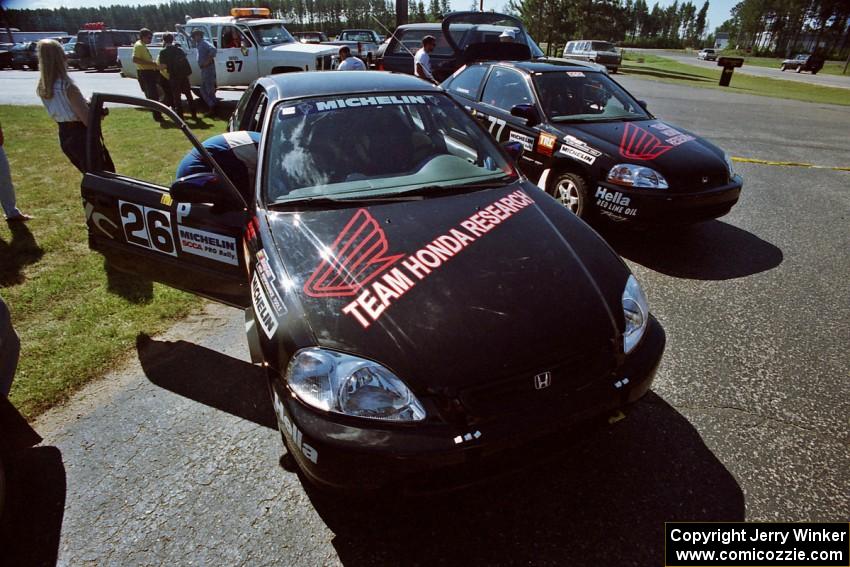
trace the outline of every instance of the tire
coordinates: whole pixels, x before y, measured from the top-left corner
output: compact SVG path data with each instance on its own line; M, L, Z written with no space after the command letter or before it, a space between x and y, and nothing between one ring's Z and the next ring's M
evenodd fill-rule
M618 67L613 67L611 71L613 75L618 73Z
M780 68L780 71L784 72L785 70L786 72L786 65L784 64L782 64Z
M568 172L564 172L559 175L552 181L549 192L554 198L566 208L581 218L586 219L590 216L591 209L590 202L590 197L585 179L576 173Z
M812 75L816 75L818 72L819 71L812 71Z
M796 73L801 73L802 71L802 66L798 66L796 69Z

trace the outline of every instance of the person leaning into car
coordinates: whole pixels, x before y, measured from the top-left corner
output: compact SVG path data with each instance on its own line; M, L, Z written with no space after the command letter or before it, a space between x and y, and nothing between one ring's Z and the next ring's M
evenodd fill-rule
M422 40L422 47L416 53L414 57L414 75L433 84L438 84L433 75L430 62L430 53L436 48L436 37L427 34Z

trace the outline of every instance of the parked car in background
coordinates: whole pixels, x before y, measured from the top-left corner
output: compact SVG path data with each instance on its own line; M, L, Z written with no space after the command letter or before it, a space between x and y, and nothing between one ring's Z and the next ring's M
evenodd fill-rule
M527 32L519 19L510 15L488 12L459 12L447 15L441 23L418 23L399 26L389 40L381 46L376 63L378 69L409 74L414 74L413 58L425 36L430 35L436 38L436 49L430 54L432 71L437 81L443 81L468 62L483 59L532 59L546 57L542 51ZM514 31L516 37L514 43L500 43L499 36L507 29Z
M328 43L333 45L344 46L348 46L352 54L364 61L369 67L373 67L381 42L380 37L375 31L367 29L346 29L341 31L337 38L333 41Z
M318 44L328 42L329 40L328 36L323 32L319 31L304 31L300 32L295 32L291 34L301 43L310 44Z
M75 52L78 62L78 67L82 70L92 68L102 71L108 68L118 66L118 47L128 47L133 45L139 38L138 30L115 30L87 24L89 28L78 31Z
M12 53L11 51L15 44L9 43L0 43L0 69L4 69L12 67Z
M37 42L31 41L17 44L11 48L11 65L14 69L19 70L25 68L32 70L38 70Z
M815 55L800 54L792 59L787 59L782 62L780 66L780 71L794 70L798 73L805 71L809 71L814 75L821 70L824 64L824 60L822 57Z
M716 60L717 58L717 50L710 48L704 48L697 53L697 59L709 61Z
M75 68L79 69L79 59L76 53L76 38L75 38L62 46L65 53L66 63L69 68Z
M587 61L603 65L613 73L617 72L622 63L622 55L612 43L606 41L588 40L576 40L574 41L569 41L565 46L563 53L563 58L575 60Z
M522 172L574 213L588 221L599 217L635 225L688 224L724 216L738 200L742 185L742 178L734 173L730 157L721 149L692 133L658 120L647 111L645 103L637 100L607 75L579 66L550 61L485 62L467 66L441 85L445 90L483 123L499 143L519 142L526 150L517 162Z

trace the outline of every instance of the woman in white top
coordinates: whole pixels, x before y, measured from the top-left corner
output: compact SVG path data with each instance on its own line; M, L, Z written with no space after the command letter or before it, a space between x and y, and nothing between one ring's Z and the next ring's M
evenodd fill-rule
M89 104L75 84L67 74L65 56L62 46L55 40L46 39L38 41L37 48L39 62L40 78L37 88L37 93L51 117L58 123L60 146L69 159L81 172L85 174L86 138L88 122ZM108 153L104 147L102 169L114 172L114 167Z

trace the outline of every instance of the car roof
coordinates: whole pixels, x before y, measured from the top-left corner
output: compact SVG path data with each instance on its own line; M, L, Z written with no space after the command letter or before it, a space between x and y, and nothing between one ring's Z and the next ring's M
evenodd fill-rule
M575 62L552 58L543 61L539 60L513 61L481 61L482 64L496 64L513 67L529 73L538 73L574 70L588 72L600 72L593 68L580 62Z
M253 25L272 24L284 24L283 20L276 19L241 17L237 18L232 16L214 16L212 17L191 18L185 25L189 26L201 24L235 24L240 23Z
M407 74L373 71L363 73L346 71L314 71L271 75L257 80L266 90L272 102L283 99L342 95L356 93L372 93L406 91L413 91L429 93L444 93L441 89L411 75Z

